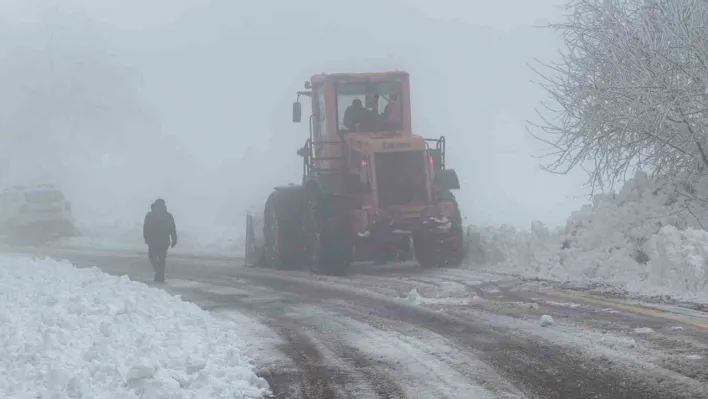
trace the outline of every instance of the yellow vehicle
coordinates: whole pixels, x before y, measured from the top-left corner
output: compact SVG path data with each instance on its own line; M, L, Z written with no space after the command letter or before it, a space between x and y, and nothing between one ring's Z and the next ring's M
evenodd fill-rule
M0 192L0 232L10 237L45 239L58 236L70 236L74 234L74 220L71 210L71 206L60 189L53 185L44 184L33 186L18 186L10 187Z

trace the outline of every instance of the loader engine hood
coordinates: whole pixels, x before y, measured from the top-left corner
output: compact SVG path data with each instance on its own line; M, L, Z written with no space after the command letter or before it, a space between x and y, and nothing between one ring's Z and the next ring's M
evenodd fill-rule
M451 221L456 212L455 203L435 200L433 193L433 178L435 174L435 166L431 161L425 139L418 136L393 137L380 137L371 135L355 137L349 142L357 156L366 160L366 171L372 195L367 201L369 210L375 210L375 215L370 216L371 224L389 226L394 233L409 234L414 231L423 230L434 232L445 232L451 228Z
M414 136L396 138L374 137L365 137L353 142L353 150L361 152L368 161L369 177L377 203L377 207L382 210L401 207L424 206L430 203L430 192L429 172L427 167L426 144L422 138Z

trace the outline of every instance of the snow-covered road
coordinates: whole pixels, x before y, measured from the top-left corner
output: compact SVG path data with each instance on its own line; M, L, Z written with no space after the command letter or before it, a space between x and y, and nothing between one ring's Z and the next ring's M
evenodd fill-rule
M691 398L708 398L708 312L674 304L649 304L569 289L555 284L511 278L500 275L460 270L422 270L414 264L356 267L349 277L318 277L306 273L242 268L238 259L174 256L169 261L165 289L222 317L236 321L251 338L250 354L278 398ZM131 279L149 282L153 273L144 255L44 249L40 254L69 260L78 266L97 265L110 274L127 274ZM540 320L545 314L552 317L553 323L542 327Z

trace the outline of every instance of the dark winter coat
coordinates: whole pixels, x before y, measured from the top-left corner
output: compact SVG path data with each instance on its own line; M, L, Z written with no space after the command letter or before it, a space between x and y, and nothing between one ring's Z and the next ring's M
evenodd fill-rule
M167 249L170 245L174 246L177 241L177 236L175 222L172 214L168 212L164 203L156 201L151 207L151 211L146 214L143 229L143 234L145 242L148 246Z

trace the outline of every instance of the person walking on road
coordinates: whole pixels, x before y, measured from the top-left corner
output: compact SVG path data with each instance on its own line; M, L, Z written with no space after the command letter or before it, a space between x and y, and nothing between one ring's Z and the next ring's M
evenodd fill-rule
M167 211L166 205L164 199L157 199L151 206L151 211L146 215L143 227L143 234L145 242L148 246L148 257L155 271L154 281L158 283L164 283L164 277L165 273L167 252L170 247L174 247L177 243L176 227L173 215Z

